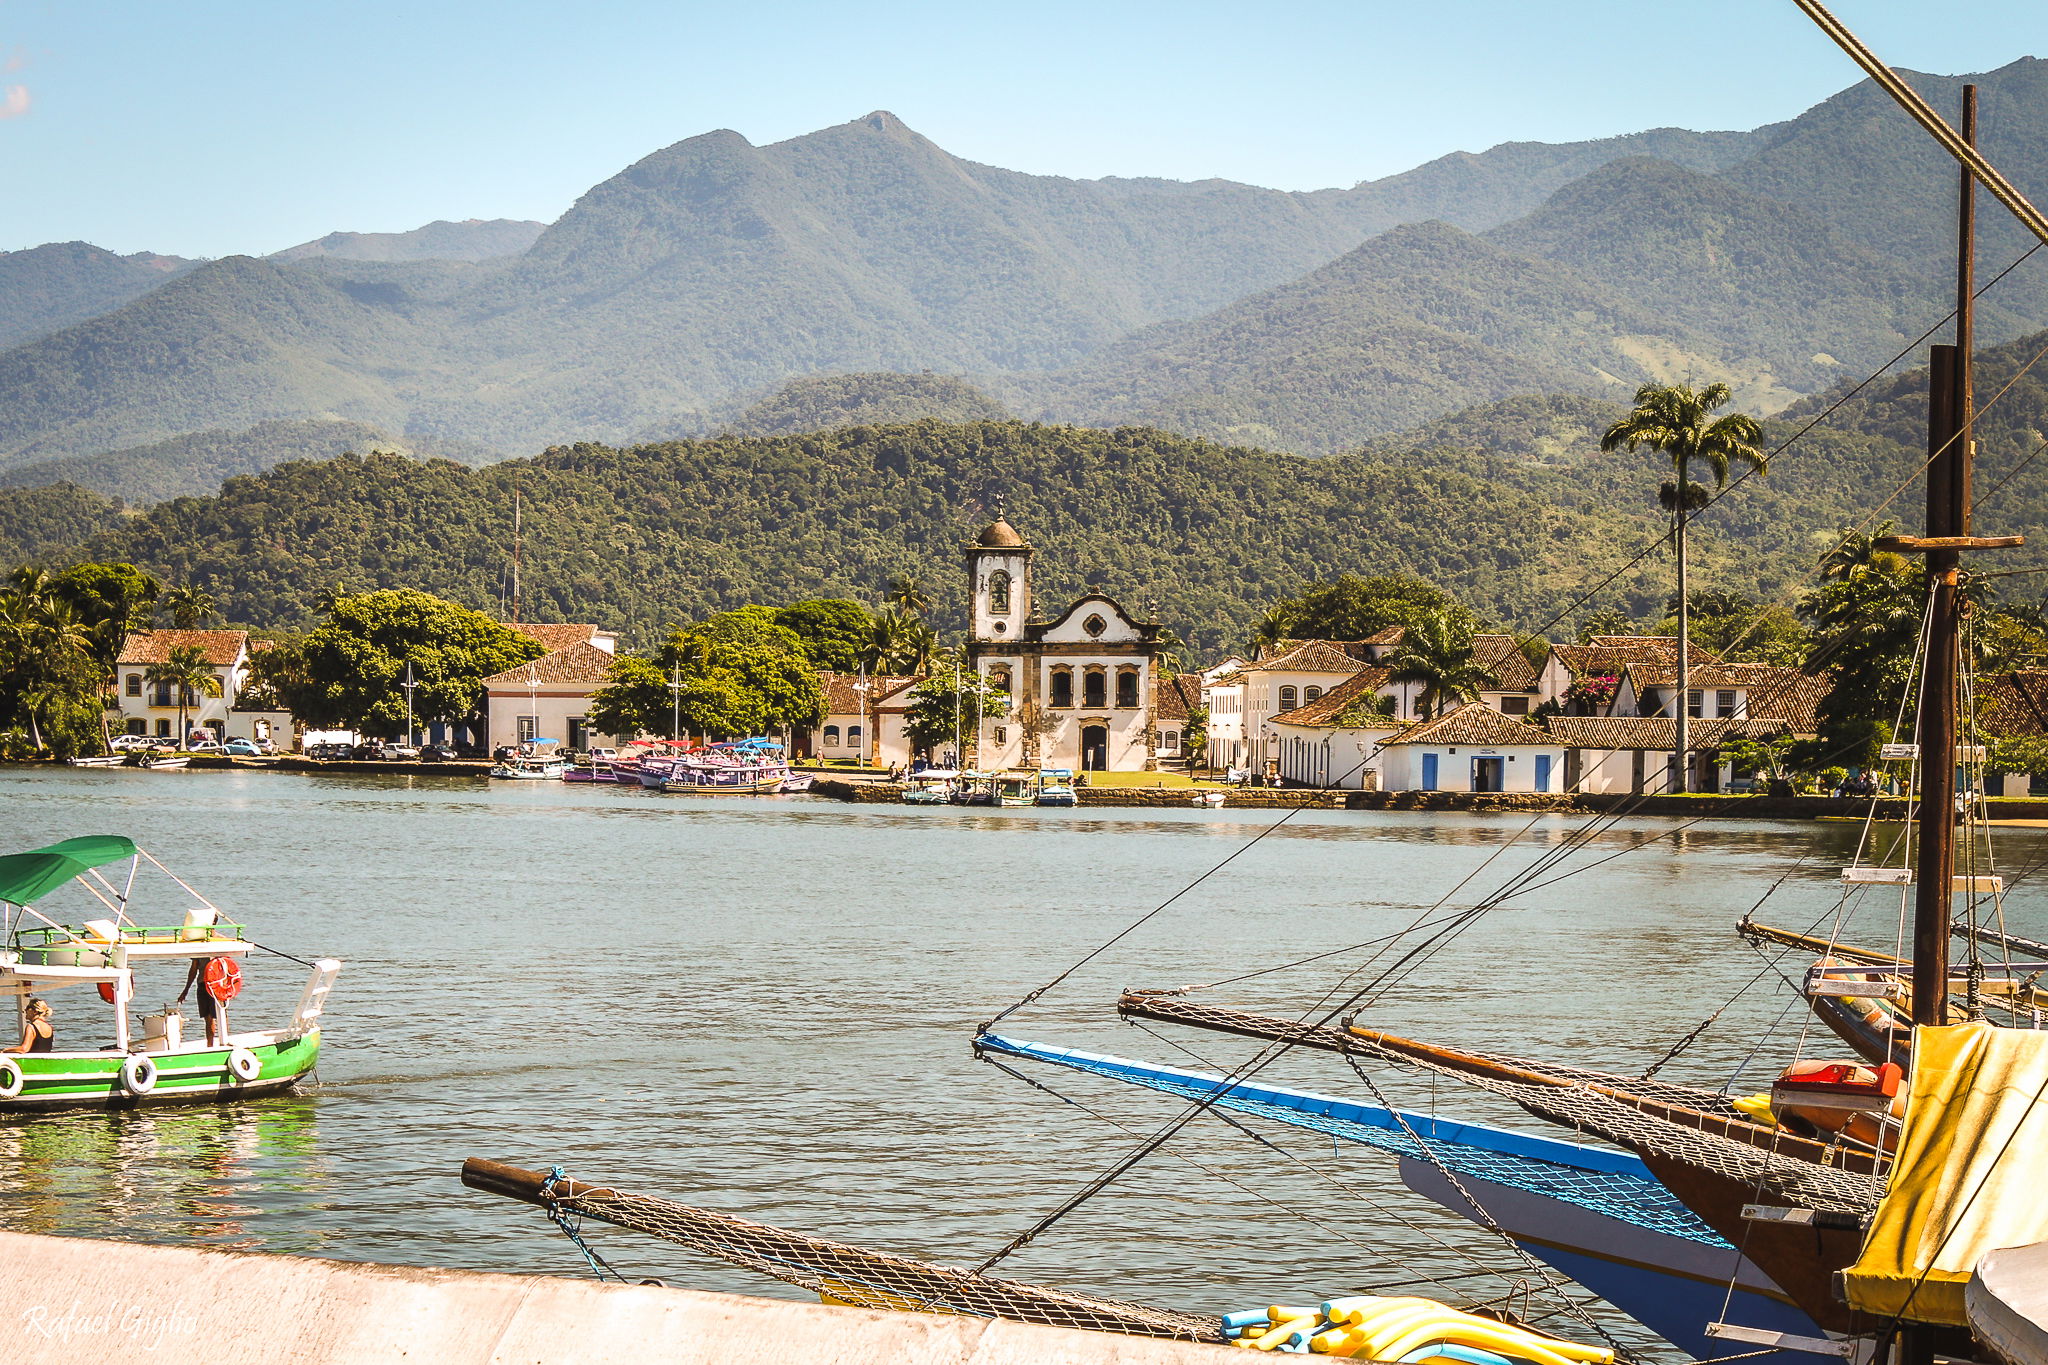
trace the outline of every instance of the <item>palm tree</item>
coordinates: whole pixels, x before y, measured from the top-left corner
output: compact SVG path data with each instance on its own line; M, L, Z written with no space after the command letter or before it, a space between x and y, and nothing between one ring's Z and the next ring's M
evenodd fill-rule
M178 646L171 649L163 662L152 664L145 670L145 681L150 684L165 684L174 688L178 699L179 721L178 733L180 748L185 744L187 735L186 722L188 709L200 694L218 696L222 694L222 683L204 657L202 650L195 646Z
M916 576L906 574L897 577L890 582L885 595L886 602L904 613L915 616L921 620L929 616L933 606L932 600Z
M1446 700L1476 701L1482 688L1496 683L1495 676L1474 661L1471 635L1462 622L1448 613L1437 613L1410 624L1398 649L1385 660L1394 681L1424 683L1418 709L1433 718Z
M1759 447L1763 431L1755 419L1741 413L1715 418L1711 414L1732 399L1728 385L1716 382L1697 390L1681 385L1644 384L1636 393L1634 409L1602 435L1601 450L1611 451L1625 445L1631 452L1644 445L1669 457L1675 478L1659 487L1659 503L1671 515L1677 572L1678 640L1676 721L1680 792L1690 791L1689 638L1687 524L1707 500L1706 490L1689 479L1690 464L1700 461L1714 477L1716 490L1726 486L1731 465L1740 462L1766 474L1769 458Z
M169 615L175 628L189 630L217 616L217 602L202 589L188 586L174 586L165 591L160 600L159 608Z

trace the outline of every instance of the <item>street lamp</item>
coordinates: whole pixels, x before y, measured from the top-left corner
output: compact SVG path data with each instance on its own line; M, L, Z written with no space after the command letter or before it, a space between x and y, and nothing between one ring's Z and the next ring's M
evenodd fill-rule
M673 708L672 713L672 739L680 739L680 699L684 686L679 662L673 666L669 687L672 693Z

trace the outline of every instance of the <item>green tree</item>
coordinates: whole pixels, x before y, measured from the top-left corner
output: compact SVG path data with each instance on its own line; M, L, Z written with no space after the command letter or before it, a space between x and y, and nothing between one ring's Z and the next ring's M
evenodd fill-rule
M1821 562L1822 584L1801 597L1797 612L1813 626L1805 669L1828 676L1830 688L1817 707L1817 741L1801 757L1815 767L1822 761L1874 764L1880 746L1892 739L1920 635L1924 574L1904 556L1877 548L1875 541L1896 531L1896 524L1887 520L1871 534L1850 534Z
M932 599L918 578L913 575L904 574L892 579L885 594L885 602L903 613L915 616L921 620L928 618L933 608Z
M683 727L688 732L721 739L807 727L822 720L825 706L823 690L802 636L776 621L773 609L750 607L718 614L703 622L674 629L653 662L666 690L671 676L679 672L683 683ZM658 727L643 727L666 733L670 722L665 718ZM672 696L664 689L664 705L672 707Z
M483 700L483 680L546 653L537 641L480 613L419 591L394 589L334 597L327 622L298 640L274 645L264 665L284 706L309 727L352 727L379 738L397 736L403 728L406 713L405 678L410 663L414 682L413 711L416 720L463 721L476 715Z
M1640 627L1636 621L1618 608L1608 606L1596 610L1580 620L1575 633L1575 642L1580 645L1589 645L1594 638L1605 636L1634 635L1640 633Z
M1418 709L1432 718L1449 703L1477 700L1481 689L1496 684L1495 676L1475 662L1470 629L1459 616L1446 612L1409 624L1400 646L1384 660L1393 681L1423 683Z
M1011 700L1007 691L991 686L979 673L963 671L957 675L951 669L925 679L910 690L906 715L906 733L915 751L928 755L937 748L954 746L956 732L960 743L956 752L963 756L975 745L981 722L1001 719L1009 713Z
M899 610L888 610L877 616L871 643L864 657L870 672L903 676L919 676L932 672L941 657L941 642L936 632L917 617Z
M1687 530L1691 518L1707 501L1704 488L1691 482L1691 467L1701 464L1713 477L1717 489L1726 485L1732 463L1742 463L1761 473L1767 472L1769 458L1760 448L1763 432L1757 420L1741 413L1715 418L1712 413L1732 399L1728 385L1714 382L1696 391L1688 386L1648 383L1638 389L1632 411L1608 429L1601 439L1601 450L1650 448L1669 459L1675 477L1660 487L1658 500L1671 518L1677 573L1678 692L1682 699L1688 691L1690 629ZM1690 749L1688 711L1683 704L1677 708L1678 745L1682 754ZM1680 791L1690 791L1691 766L1689 760L1680 762Z
M846 599L818 599L799 602L775 610L773 622L792 632L816 668L848 673L860 667L874 636L875 615L860 603Z
M14 572L0 590L0 736L11 734L19 739L0 738L0 748L11 756L30 757L47 753L60 759L105 744L105 693L110 675L96 658L105 632L87 623L59 591L57 581L40 569L25 567Z
M1306 586L1299 595L1276 602L1258 622L1255 633L1256 643L1271 644L1281 639L1309 639L1362 640L1391 626L1406 626L1449 613L1465 621L1468 631L1474 623L1469 612L1438 586L1404 574L1364 578L1346 574L1331 582Z
M1791 609L1779 604L1764 604L1739 593L1718 589L1696 589L1690 594L1689 613L1691 641L1731 662L1761 663L1794 668L1802 664L1809 646L1809 633ZM1672 636L1677 635L1677 598L1668 599L1666 617L1653 628L1652 634Z
M158 608L168 615L174 628L191 629L217 619L218 607L213 597L204 590L189 586L173 586L162 593Z
M146 683L170 686L176 694L179 715L178 742L182 748L189 733L187 726L187 713L200 696L221 696L223 691L222 681L199 647L187 645L171 648L164 660L148 666L144 675Z
M95 634L92 649L95 659L111 673L127 634L148 627L163 588L159 579L129 563L86 563L73 565L54 577L53 590L74 609L81 621Z
M653 661L642 655L628 654L619 656L606 669L605 682L590 698L588 716L593 727L600 732L625 738L646 734L677 739L671 678Z

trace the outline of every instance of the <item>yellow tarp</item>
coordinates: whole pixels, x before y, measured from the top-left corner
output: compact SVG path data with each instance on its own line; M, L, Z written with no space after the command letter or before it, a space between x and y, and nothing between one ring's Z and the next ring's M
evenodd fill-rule
M1911 1089L1897 1159L1858 1263L1841 1274L1848 1304L1864 1312L1928 1323L1965 1326L1964 1288L1979 1257L1994 1249L2048 1241L2048 1033L1976 1023L1915 1029Z

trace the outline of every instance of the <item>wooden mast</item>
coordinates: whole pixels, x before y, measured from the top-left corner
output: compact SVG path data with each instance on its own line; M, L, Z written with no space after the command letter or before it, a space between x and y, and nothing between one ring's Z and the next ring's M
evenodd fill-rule
M1944 546L1927 550L1929 613L1926 661L1917 724L1921 775L1921 819L1915 908L1912 1006L1915 1025L1945 1024L1957 819L1956 753L1963 609L1960 548ZM1960 174L1955 344L1930 348L1926 536L1935 542L1969 537L1972 475L1970 351L1974 300L1974 179L1966 167ZM1966 144L1974 142L1975 86L1965 86L1961 135Z

